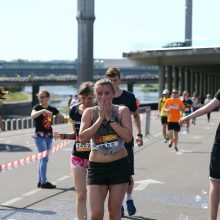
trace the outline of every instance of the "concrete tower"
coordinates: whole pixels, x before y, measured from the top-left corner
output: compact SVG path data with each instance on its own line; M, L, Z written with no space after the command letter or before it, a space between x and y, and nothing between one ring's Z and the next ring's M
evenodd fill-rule
M190 45L188 46L192 46L192 0L186 0L185 5L185 42L186 42Z
M93 80L93 24L95 19L94 12L94 0L78 0L77 3L77 16L76 18L78 22L78 57L77 61L78 67L78 78L77 85L79 86L82 82L89 81Z

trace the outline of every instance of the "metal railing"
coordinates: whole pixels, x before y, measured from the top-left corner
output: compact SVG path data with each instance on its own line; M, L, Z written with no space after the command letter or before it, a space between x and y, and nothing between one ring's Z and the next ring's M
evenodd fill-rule
M24 129L33 128L34 126L34 121L30 116L28 117L23 117L7 119L3 119L4 130L7 131L17 130ZM63 122L56 118L53 119L53 124L62 124Z
M7 131L17 130L24 129L33 128L34 126L34 120L29 116L27 117L17 117L5 119L3 120L4 130ZM140 107L139 109L139 113L144 114L145 120L146 121L142 121L142 125L144 126L145 133L144 135L146 136L150 134L150 127L151 111L151 107L147 106L148 107ZM57 118L55 117L54 116L53 123L54 124L62 124L63 122Z

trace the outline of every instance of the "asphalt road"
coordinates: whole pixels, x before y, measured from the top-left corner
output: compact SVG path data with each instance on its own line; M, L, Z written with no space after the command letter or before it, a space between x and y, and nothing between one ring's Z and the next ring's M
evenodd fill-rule
M135 145L135 183L133 196L137 209L136 215L131 217L127 216L124 218L131 219L160 220L208 220L208 188L209 184L208 175L209 158L215 131L220 120L220 114L216 112L211 113L211 122L207 124L206 115L198 118L195 126L191 125L190 134L180 134L179 146L180 150L177 154L173 149L168 149L168 144L163 142L160 121L156 116L156 112L151 112L150 135L144 138L144 146L139 148ZM57 188L52 190L44 189L39 189L36 187L38 179L37 175L38 165L38 161L7 172L0 172L0 220L4 219L25 220L71 220L76 219L75 204L75 194L70 167L70 156L73 142L70 142L60 150L50 156L48 171L48 180L56 184ZM0 132L0 164L11 162L36 153L33 137L33 128L21 131ZM71 125L56 125L53 130L71 131ZM143 134L145 129L145 116L142 114ZM55 147L61 141L54 141Z

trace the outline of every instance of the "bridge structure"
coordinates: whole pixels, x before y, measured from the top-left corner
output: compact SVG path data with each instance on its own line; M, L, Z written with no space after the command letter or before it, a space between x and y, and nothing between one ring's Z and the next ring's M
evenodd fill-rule
M29 77L11 77L5 78L7 77L0 78L0 86L5 87L19 86L20 87L28 86L32 86L32 106L34 106L38 102L36 94L39 92L40 86L47 85L76 85L77 87L77 76L62 76L36 77L31 76ZM129 91L133 91L133 85L136 84L147 84L158 83L158 75L150 74L144 74L140 75L132 75L122 76L121 81L122 79L122 83L127 84L128 89ZM95 81L104 77L103 75L97 75L93 76L93 81Z
M78 86L77 61L35 61L17 60L15 61L0 61L0 86L6 87L17 86L23 87L26 86L32 86L32 104L35 105L38 101L36 95L39 92L40 86L47 85L74 85ZM125 84L127 84L128 90L132 92L134 84L141 84L158 83L158 68L154 66L139 65L137 66L133 64L129 61L125 59L94 59L93 81L105 77L105 73L107 68L113 66L119 67L121 71L122 81Z

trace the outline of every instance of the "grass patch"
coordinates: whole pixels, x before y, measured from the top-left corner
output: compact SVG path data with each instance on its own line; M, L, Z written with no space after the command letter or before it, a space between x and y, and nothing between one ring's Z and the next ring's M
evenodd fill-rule
M159 84L145 84L147 85L143 85L142 90L142 91L147 92L155 92L159 91Z
M8 93L7 100L4 101L6 102L21 101L25 101L29 100L29 96L26 94L22 92L17 91L13 92L9 91Z

